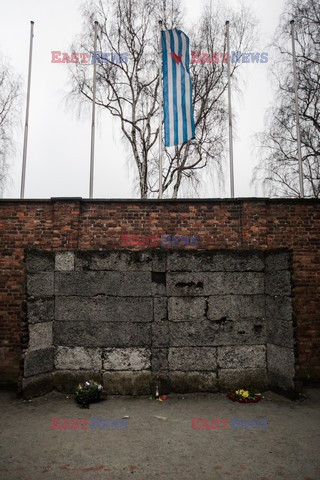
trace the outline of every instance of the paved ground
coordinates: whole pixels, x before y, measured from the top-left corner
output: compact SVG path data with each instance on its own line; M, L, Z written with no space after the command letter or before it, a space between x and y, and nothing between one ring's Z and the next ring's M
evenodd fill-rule
M2 415L0 439L0 480L49 480L53 479L98 480L164 479L169 480L217 480L221 479L268 480L320 480L320 390L307 390L306 401L291 401L271 393L265 394L265 399L258 404L244 405L232 402L220 394L184 396L169 396L167 401L162 403L145 398L111 397L87 410L79 409L71 398L55 393L27 402L17 399L12 393L0 392L0 410ZM191 417L229 419L234 418L268 419L268 429L232 429L191 429ZM89 419L88 429L59 430L51 428L51 417ZM128 429L92 429L92 417L119 419L129 414Z

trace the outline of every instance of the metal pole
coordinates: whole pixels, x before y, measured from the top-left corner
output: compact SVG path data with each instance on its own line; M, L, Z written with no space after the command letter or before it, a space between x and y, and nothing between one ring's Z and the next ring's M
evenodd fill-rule
M302 158L301 151L300 126L299 120L298 99L297 81L296 64L295 40L294 37L294 20L290 20L291 28L292 43L293 65L294 82L295 98L295 109L296 121L297 143L298 149L299 171L300 195L301 198L304 198L303 174Z
M159 199L162 199L163 194L162 189L162 147L163 149L162 142L163 144L162 135L162 120L163 114L162 110L163 108L162 103L163 99L162 90L162 67L161 69L162 61L162 44L161 46L162 38L162 19L159 22L160 33L159 46Z
M95 135L95 115L96 93L96 64L97 58L96 60L97 42L97 33L98 23L99 22L95 21L94 30L94 54L95 52L94 58L95 60L93 66L93 88L92 111L92 115L91 138L91 144L90 167L90 176L89 197L92 198L93 196L93 191L94 169L94 157Z
M228 76L228 107L229 129L229 148L230 180L230 192L231 198L234 198L234 179L233 156L233 146L232 123L232 118L231 95L231 86L230 63L230 55L229 32L229 21L226 21L227 45L228 64L227 68Z
M30 97L31 75L32 60L33 40L33 36L34 22L31 20L30 37L29 60L28 75L27 98L25 123L24 136L23 155L22 168L21 183L20 198L22 199L24 198L25 186L26 164L27 152L28 130L29 109Z

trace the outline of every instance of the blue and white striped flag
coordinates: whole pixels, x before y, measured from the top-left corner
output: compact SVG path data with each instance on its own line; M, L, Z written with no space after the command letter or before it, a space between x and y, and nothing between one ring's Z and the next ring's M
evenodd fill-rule
M161 31L163 78L163 98L164 120L165 147L179 145L191 139L195 138L195 129L192 104L192 83L189 68L189 39L187 35L180 30L175 29L171 30Z

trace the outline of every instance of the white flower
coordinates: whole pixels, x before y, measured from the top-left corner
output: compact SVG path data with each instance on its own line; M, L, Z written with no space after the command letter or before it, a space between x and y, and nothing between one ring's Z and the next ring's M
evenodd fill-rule
M90 386L90 382L86 381L85 384L85 385Z

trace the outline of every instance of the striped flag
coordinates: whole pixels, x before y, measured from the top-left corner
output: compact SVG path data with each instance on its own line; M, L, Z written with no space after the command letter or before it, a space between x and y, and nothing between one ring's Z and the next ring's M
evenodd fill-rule
M192 83L189 68L189 39L187 35L180 30L175 29L171 30L165 30L161 32L162 55L163 77L163 98L164 120L165 147L179 145L191 139L195 138L195 129L192 105Z

